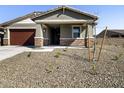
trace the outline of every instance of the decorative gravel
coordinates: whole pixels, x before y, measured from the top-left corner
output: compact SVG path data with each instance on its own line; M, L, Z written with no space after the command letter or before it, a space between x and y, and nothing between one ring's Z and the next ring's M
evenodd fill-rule
M63 88L72 88L97 87L124 87L124 56L123 51L124 53L124 49L123 47L115 46L105 46L102 52L102 54L99 62L93 62L89 63L87 60L88 56L87 55L88 51L85 49L57 49L52 52L46 53L40 53L26 52L13 57L0 62L0 87L10 87L27 88L25 87L32 88L30 87L36 88L34 87L52 88L56 87ZM97 53L98 55L99 48L97 48Z

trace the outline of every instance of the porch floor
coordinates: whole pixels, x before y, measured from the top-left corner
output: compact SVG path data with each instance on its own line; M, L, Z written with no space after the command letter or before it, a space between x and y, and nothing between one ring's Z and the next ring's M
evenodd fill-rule
M44 46L41 48L50 49L61 49L65 48L74 49L88 49L84 46Z

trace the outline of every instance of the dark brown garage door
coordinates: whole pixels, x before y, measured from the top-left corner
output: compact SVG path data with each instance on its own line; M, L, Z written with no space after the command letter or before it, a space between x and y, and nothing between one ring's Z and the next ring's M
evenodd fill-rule
M34 39L35 33L35 29L11 29L10 32L10 45L18 45L25 46L34 45Z

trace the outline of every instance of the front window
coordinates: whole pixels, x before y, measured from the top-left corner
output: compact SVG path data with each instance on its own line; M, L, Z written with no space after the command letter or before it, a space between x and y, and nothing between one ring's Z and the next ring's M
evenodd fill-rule
M80 38L80 26L76 26L72 28L73 34L73 38Z

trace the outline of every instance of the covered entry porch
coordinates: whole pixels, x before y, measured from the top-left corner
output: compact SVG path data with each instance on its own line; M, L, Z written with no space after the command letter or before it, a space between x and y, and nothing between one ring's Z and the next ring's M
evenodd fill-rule
M90 41L91 45L93 42L93 27L94 29L95 23L92 21L76 20L37 20L36 23L41 25L43 36L43 46L53 45L66 46L87 46L88 32L89 34ZM94 23L94 26L93 25Z

